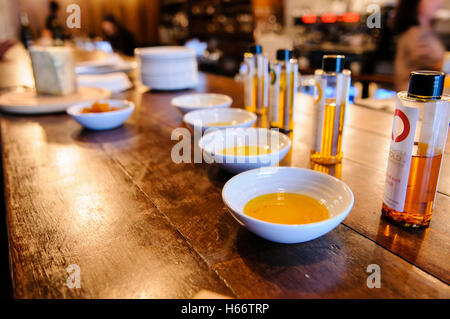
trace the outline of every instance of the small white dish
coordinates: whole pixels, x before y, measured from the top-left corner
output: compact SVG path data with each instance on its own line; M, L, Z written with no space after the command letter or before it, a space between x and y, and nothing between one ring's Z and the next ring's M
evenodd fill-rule
M279 161L285 157L291 146L291 142L289 137L277 131L260 128L229 128L225 129L209 128L203 137L199 139L198 146L203 152L206 161L210 163L214 162L222 168L233 173L239 173L244 171L266 166L272 166L278 164ZM262 149L269 149L270 152L257 155L222 154L222 150L234 147L244 147L246 146L254 147L256 146Z
M183 116L183 121L192 128L197 127L201 127L203 132L211 128L223 129L230 128L245 128L253 126L257 119L257 117L254 113L239 109L230 108L228 109L222 109L200 110L189 112Z
M312 170L292 167L266 167L259 169L251 170L235 176L228 181L223 188L222 197L232 216L242 225L255 234L270 241L281 243L298 243L313 240L329 232L339 225L348 215L354 205L354 197L350 188L343 182L329 175ZM252 199L262 195L279 192L295 193L309 196L319 201L327 207L331 217L324 221L307 224L291 225L272 223L253 218L244 214L244 206Z
M171 100L171 104L179 109L182 113L186 113L191 111L209 108L228 108L232 103L232 98L226 95L221 94L209 93L193 93L176 97Z
M85 127L92 130L109 130L120 126L130 117L133 112L135 107L133 102L125 100L105 99L107 100L98 100L99 103L108 103L112 107L120 108L119 110L96 113L81 113L84 108L92 106L93 102L76 104L68 108L66 112L80 124Z

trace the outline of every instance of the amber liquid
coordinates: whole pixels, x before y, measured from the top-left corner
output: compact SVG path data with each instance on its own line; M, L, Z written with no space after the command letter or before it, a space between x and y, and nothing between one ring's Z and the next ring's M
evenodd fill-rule
M254 125L254 127L263 128L270 128L270 125L269 120L267 114L268 113L264 113L260 115L257 115L257 119Z
M278 118L276 122L271 122L271 127L276 128L282 128L283 124L284 112L285 106L286 86L287 88L286 76L286 72L282 71L280 75L280 87L278 103Z
M255 113L259 115L265 114L266 112L264 97L264 76L263 76L259 79L258 77L257 80L256 90L255 94L257 94L257 99L255 103L256 104L256 108Z
M252 90L251 105L246 105L245 108L247 111L255 113L257 106L258 87L258 77L256 74L253 78L252 83Z
M311 161L310 165L311 169L320 172L333 176L339 179L341 179L342 175L342 163L340 163L332 165L326 165L315 163Z
M272 193L259 196L249 201L244 208L244 214L260 220L272 223L293 225L314 223L329 219L330 215L327 207L317 200L311 197L304 195L292 193Z
M392 209L383 203L382 208L382 215L392 221L405 227L425 227L429 226L432 214L432 210L434 205L435 195L438 183L442 158L442 154L432 156L412 156L412 157L404 208L404 212L399 212Z
M284 122L283 128L282 129L286 131L292 131L294 127L294 118L293 120L294 114L293 115L294 107L294 96L296 89L294 86L294 82L295 76L293 72L290 77L290 91L288 97L289 101L287 107L285 108L286 112L289 112L289 117L288 122Z
M275 128L279 128L281 131L288 132L293 130L294 123L293 119L293 115L294 85L294 76L293 72L289 77L291 91L287 93L287 75L285 71L282 71L280 77L280 89L278 105L278 118L277 122L271 122L271 127ZM286 112L289 112L289 119L287 123L285 121ZM286 96L288 99L286 102Z
M271 151L269 147L249 146L235 146L237 147L232 147L226 148L217 153L219 153L219 154L235 156L253 156L265 154L269 154Z
M332 99L331 101L327 100L325 106L322 127L322 135L320 145L320 150L311 150L311 161L316 163L330 165L340 163L342 160L343 155L342 150L343 132L345 116L345 103L341 104L340 115L337 123L335 118L336 114L336 104ZM335 136L335 126L338 125L337 135L338 133L337 140ZM336 139L336 150L333 152L333 143Z

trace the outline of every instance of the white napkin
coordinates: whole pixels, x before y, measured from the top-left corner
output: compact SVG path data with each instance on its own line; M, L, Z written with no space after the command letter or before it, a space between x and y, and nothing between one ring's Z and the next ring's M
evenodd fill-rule
M132 87L132 84L126 74L122 72L115 72L117 73L102 74L78 75L77 78L78 82L78 86L92 87L106 89L114 93L118 93L126 90Z

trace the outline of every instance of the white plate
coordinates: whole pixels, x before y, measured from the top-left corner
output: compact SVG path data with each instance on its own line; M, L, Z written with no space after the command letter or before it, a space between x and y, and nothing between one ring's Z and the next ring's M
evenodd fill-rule
M315 239L329 232L341 223L348 215L354 205L354 197L350 188L343 182L329 175L311 170L292 167L267 167L245 172L234 177L227 182L223 188L222 195L223 200L233 217L242 225L257 235L268 240L280 243L299 243ZM278 192L296 193L309 196L318 200L328 208L330 215L329 219L315 223L295 225L289 225L272 223L253 218L244 214L244 206L252 199L262 195Z
M105 74L117 72L124 72L126 73L131 71L137 67L137 62L133 61L125 60L117 54L106 54L106 56L104 52L100 52L102 58L99 58L85 61L81 61L77 62L75 70L77 74Z
M71 95L63 96L37 95L35 90L17 91L8 92L0 96L0 110L11 113L22 114L43 114L60 112L64 112L69 106L82 102L92 102L99 99L103 99L107 98L111 95L110 91L103 89L87 87L79 87L77 92Z
M187 69L188 68L183 68L180 73L180 70L176 70L176 72L160 71L153 73L145 73L142 69L140 74L142 79L153 80L161 80L165 81L170 80L190 80L194 79L198 77L198 73L197 68Z
M79 65L75 67L75 71L78 75L93 74L106 74L118 72L123 72L127 73L131 71L136 68L137 64L136 62L123 61L121 63L113 65Z
M203 109L208 108L228 108L232 103L232 98L226 95L221 94L209 93L193 93L176 97L171 100L171 104L179 109L181 112L186 113L191 111Z
M285 157L291 146L290 137L275 130L270 130L263 128L227 128L229 129L218 130L205 134L198 142L199 147L204 153L205 158L209 162L214 162L220 167L233 173L239 173L244 171L266 166L272 166L276 164ZM243 155L226 155L221 153L222 149L240 146L256 146L271 149L270 153L265 154L245 156Z
M152 60L156 59L159 60L187 58L191 58L196 56L196 52L192 49L182 46L154 46L156 47L136 48L135 51L135 55L145 60Z
M141 79L143 83L166 85L179 84L194 84L198 83L198 79L196 78L189 78L169 79L149 79L145 77L141 78Z
M121 72L105 74L100 74L78 75L77 78L78 86L81 87L83 86L88 87L93 87L105 89L110 91L113 93L118 93L127 90L133 86L129 78L126 74Z
M187 59L166 60L162 60L146 61L138 57L137 60L137 65L143 73L151 75L156 75L158 74L165 75L161 72L174 73L182 73L191 70L198 70L198 63L195 58Z
M166 82L168 83L162 82L152 82L142 81L143 84L148 87L155 90L165 90L169 91L176 90L181 90L194 88L197 86L197 82L188 81L184 82Z
M144 85L151 87L156 87L164 89L164 88L179 87L194 87L198 84L198 80L197 78L193 79L183 79L175 80L177 79L157 80L151 80L144 78L140 79Z
M193 128L197 126L202 128L203 132L209 129L217 129L236 128L240 127L245 128L250 127L254 124L258 117L254 113L239 109L227 109L216 109L200 110L189 112L183 116L183 121ZM225 123L231 122L231 125L215 126L211 126L211 124L220 122Z
M116 107L120 108L119 110L99 113L81 113L82 109L86 107L90 107L93 103L86 103L86 102L77 104L67 109L67 113L79 123L86 128L93 130L109 130L121 126L130 116L133 112L135 107L131 101L123 100L107 99L109 100L99 100L100 103L108 103L112 107Z

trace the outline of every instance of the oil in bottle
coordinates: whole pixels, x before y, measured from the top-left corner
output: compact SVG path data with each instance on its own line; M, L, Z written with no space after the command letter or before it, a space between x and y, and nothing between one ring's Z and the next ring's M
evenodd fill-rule
M289 132L293 130L294 123L293 119L294 115L295 95L296 97L298 78L298 64L297 60L291 58L292 52L289 50L282 49L277 51L277 60L272 65L271 69L272 79L270 93L270 126L273 128L277 128L284 132Z
M312 162L324 165L329 165L341 163L343 155L343 138L344 134L347 104L348 103L351 72L343 69L344 61L345 57L341 55L324 55L322 63L322 69L316 70L315 74L316 90L315 95L313 125L313 143L310 157Z
M253 113L262 114L266 112L268 100L268 59L262 55L262 47L259 45L250 46L250 50L244 54L244 63L247 67L247 73L244 80L244 91L245 109Z

